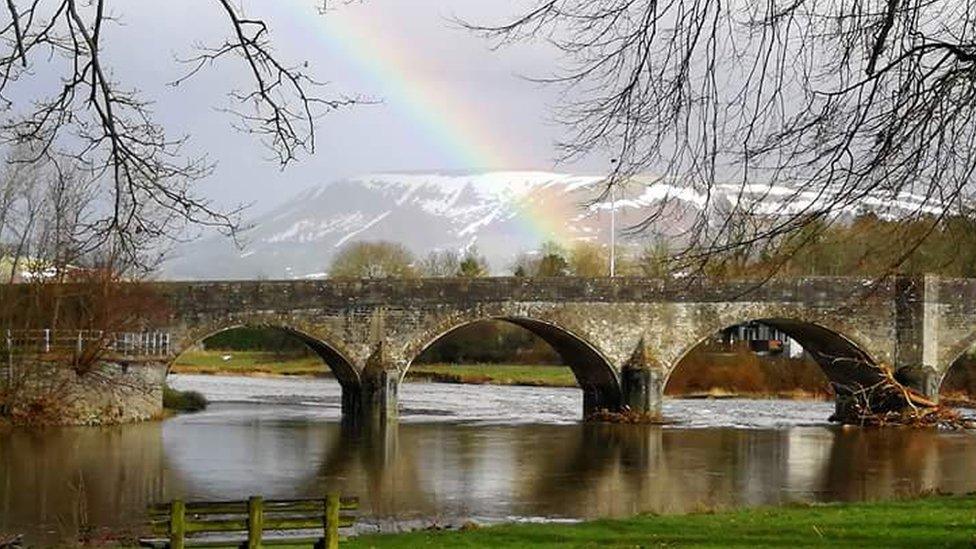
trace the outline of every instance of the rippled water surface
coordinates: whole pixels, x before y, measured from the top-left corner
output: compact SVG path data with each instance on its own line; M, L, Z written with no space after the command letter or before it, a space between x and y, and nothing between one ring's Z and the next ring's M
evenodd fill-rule
M579 390L406 383L401 389L402 411L398 427L381 431L356 430L339 424L340 388L330 380L171 376L173 386L203 391L214 403L207 411L154 423L108 428L68 428L29 432L21 430L0 434L0 532L25 532L35 542L73 535L84 526L136 532L145 522L145 505L178 497L206 499L243 498L254 493L277 497L313 496L333 489L361 497L364 510L363 530L414 528L432 522L456 524L469 519L484 521L586 518L627 515L643 511L682 512L701 508L811 501L878 499L936 489L949 492L976 491L976 435L928 431L843 429L826 423L832 403L731 400L669 400L664 413L677 423L668 427L580 425L581 397Z

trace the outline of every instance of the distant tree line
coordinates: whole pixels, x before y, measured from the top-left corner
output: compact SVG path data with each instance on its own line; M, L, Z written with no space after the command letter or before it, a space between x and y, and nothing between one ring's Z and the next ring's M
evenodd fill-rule
M526 364L558 364L562 361L552 348L541 339L525 329L503 321L482 321L458 328L429 347L416 359L416 363L503 363ZM204 349L214 351L269 353L280 359L310 356L314 353L295 335L279 329L263 327L242 327L228 330L209 337L203 343Z
M342 249L333 260L329 272L329 277L339 279L362 278L370 279L391 278L438 277L476 277L487 276L489 272L487 262L473 247L462 254L453 250L433 251L419 261L406 247L399 243L383 241L357 242L349 245Z
M458 364L483 363L538 364L561 364L561 358L547 343L524 328L502 321L484 321L463 326L451 332L428 348L416 359L416 363L453 363Z
M432 251L419 260L404 246L398 243L385 241L352 243L341 250L334 259L329 270L329 277L338 279L361 278L403 278L426 277L434 278L453 277L488 277L492 272L487 260L474 247L462 252L451 250ZM567 247L548 240L539 250L519 254L510 266L507 274L512 276L545 277L573 276L590 277L608 276L609 272L609 259L607 247L589 242L579 242ZM666 275L668 248L664 241L656 241L639 248L629 246L618 251L617 273L623 276L641 276L658 277Z
M935 274L950 277L976 277L976 221L962 216L932 216L907 221L882 218L866 212L845 223L811 222L799 232L780 239L758 253L734 255L722 262L712 263L703 274L713 278L760 276L792 277L813 275L882 277L894 274Z
M221 332L209 337L203 341L203 347L207 350L230 351L250 351L270 353L278 357L310 356L312 352L299 338L282 330L270 328L256 327L242 327Z
M642 245L632 242L618 247L615 273L619 276L665 277L702 275L713 279L811 276L809 275L883 277L888 275L929 273L950 277L976 277L976 221L962 216L934 216L909 220L886 219L871 213L865 213L841 222L814 221L806 225L803 230L778 239L761 249L728 254L723 260L710 262L699 272L677 271L670 244L662 238L647 239ZM432 252L419 260L400 243L382 242L356 242L343 249L334 260L329 274L335 278L438 277L487 277L492 271L486 260L474 248L462 253L450 250ZM584 241L565 246L549 240L537 250L518 254L505 274L529 277L556 277L565 276L598 277L608 275L609 251L606 246Z

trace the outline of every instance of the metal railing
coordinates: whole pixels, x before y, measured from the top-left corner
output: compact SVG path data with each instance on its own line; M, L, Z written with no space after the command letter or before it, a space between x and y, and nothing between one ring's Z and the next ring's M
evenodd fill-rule
M69 354L78 356L94 351L110 356L128 358L169 356L171 348L171 338L169 333L148 331L140 332L108 332L97 330L58 330L46 329L26 330L6 329L2 332L2 352L7 355L36 354Z

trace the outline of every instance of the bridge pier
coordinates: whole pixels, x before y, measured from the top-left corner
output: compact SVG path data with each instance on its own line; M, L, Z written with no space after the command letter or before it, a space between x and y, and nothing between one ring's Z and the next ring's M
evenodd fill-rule
M625 367L621 372L621 378L622 404L633 411L656 415L661 413L664 389L664 377L662 372L655 368L639 368Z
M903 366L897 370L894 374L895 379L900 383L916 391L927 398L937 402L939 398L941 377L935 369L925 366Z
M940 305L939 293L940 281L937 275L910 276L896 278L895 311L895 323L894 376L899 382L912 388L931 400L938 400L939 392L938 358Z
M631 357L620 371L621 404L632 411L657 415L661 413L666 378L662 369L650 358L650 354L642 338Z
M343 387L342 409L343 419L365 425L380 425L390 422L395 422L397 418L399 376L396 371L382 370L373 377L363 379L360 387L347 389Z

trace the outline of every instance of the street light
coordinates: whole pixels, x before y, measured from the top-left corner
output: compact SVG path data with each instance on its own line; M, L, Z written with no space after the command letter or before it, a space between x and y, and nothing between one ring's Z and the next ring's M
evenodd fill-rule
M615 277L615 243L616 239L615 220L615 186L611 178L609 191L610 193L611 206L610 225L610 244L609 265L610 277ZM610 160L611 166L617 162L615 158Z

